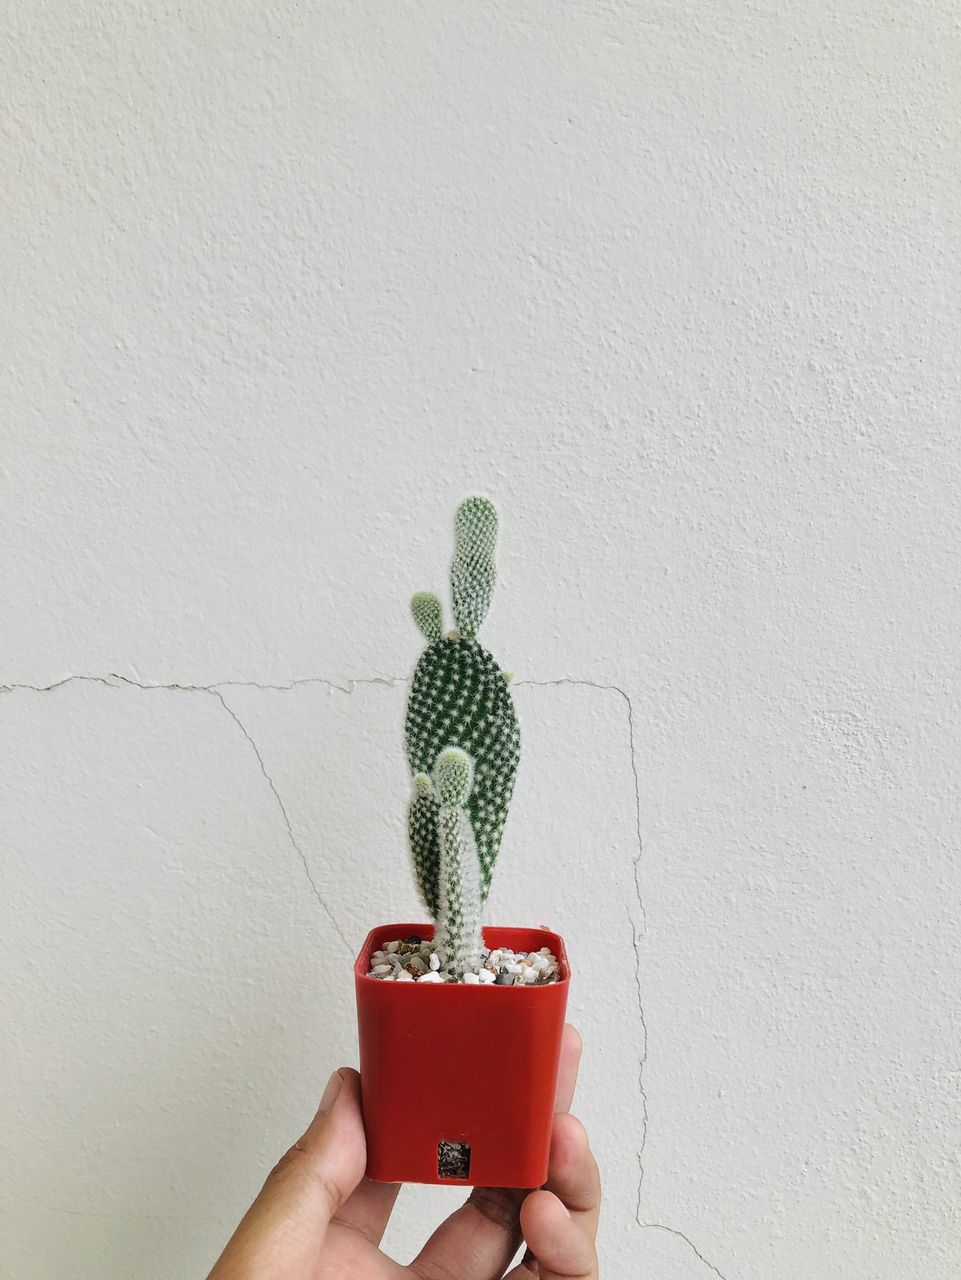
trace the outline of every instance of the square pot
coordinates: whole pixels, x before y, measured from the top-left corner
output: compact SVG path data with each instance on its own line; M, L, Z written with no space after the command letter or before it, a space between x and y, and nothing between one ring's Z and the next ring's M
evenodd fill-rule
M529 951L548 946L560 964L558 981L543 986L386 982L368 976L371 955L389 941L414 935L432 940L434 925L402 923L378 926L368 936L354 965L363 1107L368 1149L367 1176L377 1181L534 1188L546 1181L557 1075L570 975L562 937L545 929L492 927L483 929L485 946Z

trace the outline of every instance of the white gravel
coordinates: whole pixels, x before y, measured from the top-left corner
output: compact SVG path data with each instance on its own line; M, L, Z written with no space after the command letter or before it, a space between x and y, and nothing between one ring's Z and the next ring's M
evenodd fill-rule
M557 959L547 947L531 952L516 952L504 946L490 950L486 948L481 952L482 963L477 969L464 975L463 982L469 985L547 985L558 981L559 967ZM372 955L367 976L382 981L458 983L458 979L443 970L440 959L431 942L413 936L403 940L390 940Z

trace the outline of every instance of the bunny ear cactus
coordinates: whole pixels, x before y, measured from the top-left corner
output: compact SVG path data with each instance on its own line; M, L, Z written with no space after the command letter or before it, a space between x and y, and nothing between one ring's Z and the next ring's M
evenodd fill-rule
M456 629L444 635L440 600L429 592L417 592L410 601L413 618L428 643L413 673L405 726L407 755L414 788L408 811L408 829L415 873L423 900L437 923L437 945L447 967L459 977L479 964L482 941L480 910L488 895L519 762L520 738L507 676L475 636L489 608L495 577L494 553L497 530L497 513L487 498L470 497L459 506L455 518L455 550L451 568L451 594Z

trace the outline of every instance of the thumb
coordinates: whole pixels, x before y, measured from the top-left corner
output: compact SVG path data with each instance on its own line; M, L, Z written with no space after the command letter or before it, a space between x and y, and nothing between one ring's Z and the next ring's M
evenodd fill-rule
M331 1076L315 1117L301 1139L277 1163L207 1279L216 1280L286 1280L290 1275L307 1274L321 1259L329 1221L361 1180L367 1159L357 1071L342 1067Z
M540 1280L598 1280L598 1267L595 1246L591 1235L575 1218L560 1198L547 1190L536 1190L526 1198L521 1209L521 1223L525 1238L538 1264Z

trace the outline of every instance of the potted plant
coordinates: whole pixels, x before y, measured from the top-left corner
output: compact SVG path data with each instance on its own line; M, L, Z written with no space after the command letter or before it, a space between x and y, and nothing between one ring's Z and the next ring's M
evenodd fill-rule
M355 964L362 1095L368 1146L367 1176L376 1180L534 1188L546 1180L554 1096L570 973L562 938L545 928L481 927L481 912L488 893L520 757L520 737L507 675L475 638L493 594L497 514L488 499L472 496L457 508L451 590L456 629L443 633L441 601L426 591L412 596L412 614L427 643L414 671L406 714L406 750L414 787L408 810L408 836L419 891L433 923L387 923L370 931Z

